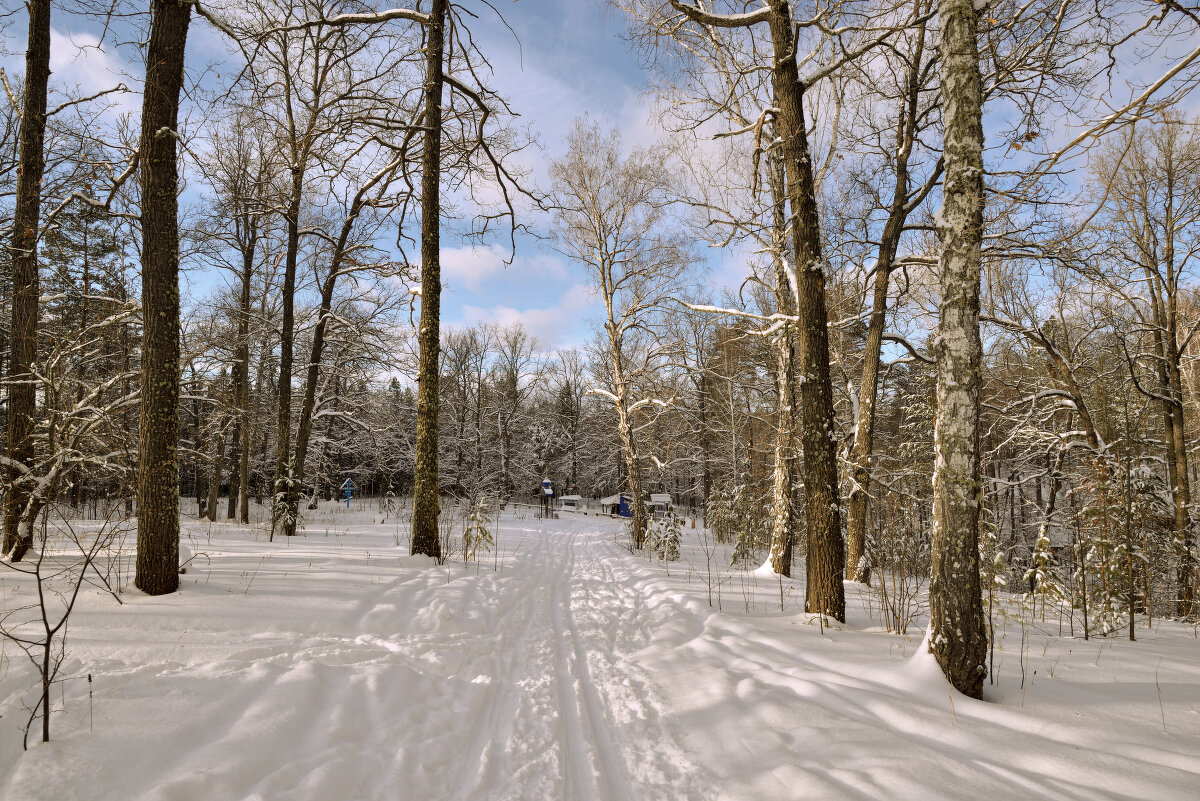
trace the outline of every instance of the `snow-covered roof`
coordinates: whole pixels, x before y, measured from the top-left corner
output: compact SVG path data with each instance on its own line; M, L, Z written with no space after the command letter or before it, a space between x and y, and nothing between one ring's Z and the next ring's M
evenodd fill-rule
M621 495L612 495L600 499L600 503L604 505L616 505L620 503Z
M565 501L578 501L584 499L579 495L563 495L565 496L560 496L560 500Z
M671 498L670 494L664 493L650 493L650 503L654 504L671 505Z

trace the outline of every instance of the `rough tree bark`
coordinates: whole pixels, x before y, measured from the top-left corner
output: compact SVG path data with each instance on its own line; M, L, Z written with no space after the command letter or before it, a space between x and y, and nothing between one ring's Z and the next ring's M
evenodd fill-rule
M284 510L294 506L296 488L292 479L291 438L291 391L294 350L294 301L299 242L299 220L304 178L304 164L301 158L295 158L290 166L292 187L286 216L287 240L283 284L281 289L282 311L280 349L280 366L277 403L277 434L272 506L272 534L283 523L287 534L294 534L295 528L294 522L286 523L282 519Z
M143 192L141 218L143 236L142 267L144 323L138 451L138 526L135 586L149 595L172 593L178 588L179 519L178 418L180 367L180 321L179 317L176 135L179 95L183 82L186 39L192 4L173 0L153 0L139 147L141 160Z
M36 359L39 304L39 282L37 250L40 215L40 193L45 164L44 147L48 80L50 72L50 0L30 0L25 82L19 139L19 156L11 254L13 285L12 293L7 428L7 456L15 463L31 467L34 459L33 427L36 411L36 394L31 369ZM12 553L12 561L19 561L31 544L19 531L22 516L35 510L26 510L31 488L18 480L20 473L14 464L5 470L7 488L1 553Z
M448 0L433 0L426 29L426 68L424 114L425 133L422 150L421 218L422 284L421 311L418 336L420 357L411 552L441 558L438 526L439 506L438 468L438 380L440 337L440 163L443 79L444 37Z
M969 697L980 698L986 673L987 633L982 607L978 548L982 492L978 424L982 360L979 301L984 199L983 169L982 84L977 46L977 12L971 0L939 0L941 79L944 113L944 199L938 226L941 240L939 328L934 347L937 363L935 430L934 515L931 561L929 648L951 684Z
M829 354L824 262L820 240L819 217L803 107L804 85L800 82L794 50L795 43L790 4L787 0L770 0L769 22L774 53L773 88L779 103L778 127L784 156L788 202L791 210L801 368L800 407L807 528L806 589L806 611L829 615L842 622L845 618L845 600L842 579L844 559Z
M768 23L773 48L772 91L777 101L776 125L782 147L794 253L793 270L801 369L800 411L807 532L806 585L805 611L829 615L842 622L845 618L845 599L842 578L844 559L828 340L824 261L821 246L816 190L803 109L805 84L800 80L795 51L795 28L789 0L769 0L755 11L731 16L712 14L678 0L670 0L672 7L694 21L718 27L748 27L764 22Z

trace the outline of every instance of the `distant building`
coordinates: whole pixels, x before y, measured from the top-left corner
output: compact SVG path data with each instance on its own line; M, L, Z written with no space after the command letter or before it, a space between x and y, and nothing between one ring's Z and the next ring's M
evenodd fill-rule
M600 499L600 503L604 512L610 514L617 515L623 517L632 517L632 508L631 497L626 494L618 494L605 497Z

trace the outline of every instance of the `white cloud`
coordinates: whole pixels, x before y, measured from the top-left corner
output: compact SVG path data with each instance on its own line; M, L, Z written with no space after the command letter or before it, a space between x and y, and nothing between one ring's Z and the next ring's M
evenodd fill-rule
M481 322L492 322L504 325L520 322L538 342L541 348L550 349L579 343L587 332L586 320L597 308L595 294L586 284L573 284L564 291L555 305L545 307L520 309L501 304L486 308L472 305L464 305L461 310L464 321L469 324Z
M443 281L452 288L459 288L474 292L481 290L490 280L501 279L506 282L563 280L567 275L567 269L560 259L542 254L520 256L510 265L504 264L508 254L503 247L493 245L489 246L466 246L442 249L440 253Z
M50 66L53 84L66 88L72 94L91 95L123 83L131 89L136 90L130 65L114 53L109 44L102 45L98 37L88 32L52 30ZM118 111L136 111L140 106L140 96L134 91L109 95L108 100L116 105ZM57 105L62 99L57 100L51 95L50 106Z
M477 290L483 282L499 274L504 269L503 258L496 247L483 247L463 246L465 247L443 248L440 252L440 261L443 281L454 287L461 287L473 291Z

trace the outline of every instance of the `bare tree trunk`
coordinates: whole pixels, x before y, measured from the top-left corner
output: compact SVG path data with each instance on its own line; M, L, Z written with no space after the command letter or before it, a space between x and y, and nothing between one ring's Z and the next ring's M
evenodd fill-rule
M634 548L640 550L645 544L648 524L646 508L644 503L642 474L636 438L631 420L624 406L618 406L619 430L625 458L626 474L626 483L629 491L632 516L631 542Z
M712 493L712 453L711 432L708 419L709 395L708 387L709 383L707 368L701 367L701 374L699 382L699 401L700 445L702 464L701 489L702 493L701 504L701 511L703 523L707 527L709 518L708 511L708 506Z
M227 435L227 430L223 427L219 433L215 444L212 467L210 477L206 509L207 517L211 522L215 522L217 518L217 512L222 474Z
M230 520L235 520L238 506L239 488L239 470L241 462L241 432L242 428L241 421L234 419L232 436L230 438L230 463L229 486L225 519Z
M141 217L143 237L142 264L144 322L138 464L138 545L135 586L152 596L173 592L178 588L179 523L178 418L180 364L180 323L179 318L176 136L179 93L183 84L185 48L191 5L177 0L153 0L150 38L147 53L140 147L143 189Z
M330 266L330 273L323 286L317 324L314 331L297 434L292 479L296 488L287 495L287 518L284 531L290 536L295 534L298 515L298 490L303 481L305 466L311 435L312 421L316 403L316 395L324 349L326 329L330 315L337 271L340 267L348 232L344 229Z
M850 487L847 520L846 578L857 582L870 583L870 559L865 547L869 499L870 471L882 344L886 322L890 276L910 208L908 164L918 128L925 34L925 26L922 22L918 29L915 51L910 56L906 90L900 109L896 135L895 182L892 201L880 240L875 272L871 312L864 349L862 375L859 388L858 415L850 458Z
M979 445L979 393L982 365L979 312L979 296L983 223L983 163L982 92L977 41L977 12L971 0L939 0L941 78L944 109L944 198L939 225L941 239L939 328L935 349L938 364L935 427L934 519L931 563L929 648L951 684L963 694L980 699L986 671L987 634L982 605L978 548L982 492Z
M280 367L277 403L277 435L274 477L274 496L272 500L272 536L283 521L284 510L291 508L295 500L295 489L292 478L291 445L291 400L294 341L294 301L299 240L299 216L303 189L304 167L298 162L292 164L292 192L286 217L287 227L287 239L284 276L282 290L282 312L280 350ZM294 534L295 526L284 524L287 534Z
M1194 577L1195 563L1192 554L1193 535L1190 514L1190 488L1182 382L1180 377L1181 359L1178 342L1175 276L1172 272L1169 278L1171 285L1166 287L1165 310L1161 310L1161 332L1155 332L1163 353L1163 406L1166 425L1164 433L1167 440L1167 451L1173 507L1173 530L1175 550L1179 556L1177 575L1178 597L1176 613L1182 618L1192 615L1195 601ZM1174 253L1173 242L1166 245L1164 259L1169 269L1174 267ZM1154 306L1156 313L1161 309L1161 303Z
M845 618L845 600L842 579L844 560L829 356L824 264L820 241L819 218L811 160L806 133L803 106L804 85L800 82L794 50L795 43L790 3L785 0L771 0L769 21L774 52L773 89L779 103L778 127L783 146L787 179L788 199L793 221L797 311L800 322L801 398L802 441L807 525L806 611L825 614L843 622Z
M420 326L418 335L420 356L411 552L441 558L438 524L439 508L438 464L438 382L440 338L440 160L442 113L444 38L448 0L433 0L426 31L425 129L422 157L422 292Z
M1173 488L1175 544L1180 560L1177 574L1178 596L1177 614L1181 617L1190 617L1196 614L1196 562L1193 554L1194 536L1190 510L1190 477L1188 465L1185 419L1185 407L1182 401L1182 390L1179 377L1180 369L1174 369L1172 376L1172 393L1176 401L1171 434L1174 444L1174 452L1178 482Z
M787 323L776 336L777 394L776 442L774 456L770 562L775 572L788 577L792 575L792 554L795 534L796 510L793 502L797 460L796 439L795 343L791 325ZM768 160L768 179L772 200L776 311L781 314L795 315L795 304L792 290L783 256L787 241L787 204L785 166L777 153L772 153Z
M793 505L796 461L794 428L795 430L794 347L790 329L786 324L776 339L777 362L778 406L776 424L776 440L774 456L770 561L775 572L788 577L792 575L792 554L794 539L795 510Z
M240 523L248 524L250 432L249 407L250 397L249 374L249 331L251 294L256 238L253 238L242 254L243 259L238 314L237 342L233 375L233 389L234 401L237 407L237 426L234 445L238 457L233 467L237 472L236 490L231 479L229 517L237 516Z
M45 166L44 147L48 80L50 72L51 0L28 0L29 19L25 82L19 138L19 157L11 252L13 287L12 293L7 423L7 455L12 461L32 468L35 456L32 435L36 410L36 392L31 369L36 359L39 309L38 238L41 184ZM19 526L32 490L30 484L18 480L21 474L13 465L5 470L7 488L0 553L12 553L13 561L18 561L32 543L22 537Z

